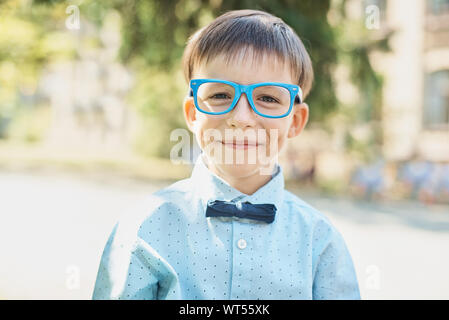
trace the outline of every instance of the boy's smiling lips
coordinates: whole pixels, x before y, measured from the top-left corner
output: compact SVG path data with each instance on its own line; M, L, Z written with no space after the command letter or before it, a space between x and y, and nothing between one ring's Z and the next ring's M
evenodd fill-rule
M223 139L220 139L220 142L225 146L236 148L248 148L257 147L265 144L266 137L263 135L258 134L258 138L246 136L245 135L241 136L227 137L225 132ZM232 133L235 134L240 135L237 131L237 133Z
M257 142L247 141L221 141L222 144L227 146L231 146L237 148L241 148L256 147L260 145L262 145L261 144Z

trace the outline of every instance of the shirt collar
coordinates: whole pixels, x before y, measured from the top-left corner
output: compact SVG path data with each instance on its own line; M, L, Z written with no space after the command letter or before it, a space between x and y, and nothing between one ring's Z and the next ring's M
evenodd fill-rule
M218 176L208 168L203 158L204 154L200 153L197 158L191 175L192 183L199 188L196 189L197 194L201 200L204 210L207 206L208 199L209 200L243 201L241 202L248 201L254 204L270 203L275 205L278 210L280 209L283 201L284 183L284 176L282 167L277 163L275 172L272 176L271 180L261 187L254 193L251 196L241 192L230 185L225 180Z

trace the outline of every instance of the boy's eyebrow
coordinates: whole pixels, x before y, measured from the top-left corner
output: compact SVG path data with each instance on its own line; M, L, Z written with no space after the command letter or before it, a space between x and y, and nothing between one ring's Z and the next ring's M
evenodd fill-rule
M209 79L222 80L236 83L237 84L243 84L241 83L240 83L231 79L226 78L222 77L210 76L203 76L200 78L205 79Z

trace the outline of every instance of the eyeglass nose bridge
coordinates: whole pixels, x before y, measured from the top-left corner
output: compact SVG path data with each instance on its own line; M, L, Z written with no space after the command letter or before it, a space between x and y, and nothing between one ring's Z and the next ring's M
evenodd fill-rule
M250 95L252 92L252 90L251 85L242 85L236 84L235 87L236 93L235 91L235 96L233 104L229 111L231 111L236 107L237 103L240 99L243 93L245 93L246 98L253 111L255 111L255 107L252 102L252 98L251 100Z
M239 94L243 93L247 94L250 90L250 85L237 85L238 89L238 91L241 93Z

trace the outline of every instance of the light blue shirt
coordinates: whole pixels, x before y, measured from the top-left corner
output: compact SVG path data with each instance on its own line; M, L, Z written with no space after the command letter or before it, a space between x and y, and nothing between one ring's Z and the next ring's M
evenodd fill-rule
M152 194L134 209L124 215L115 226L107 242L101 259L92 299L184 299L188 300L209 299L360 299L359 288L352 260L342 236L325 216L295 195L284 189L284 177L282 167L278 164L271 180L251 195L247 195L230 186L227 182L208 169L200 153L197 159L190 178L181 180ZM264 222L233 217L204 217L208 199L234 201L239 200L254 203L273 203L277 209L274 222L269 224Z

